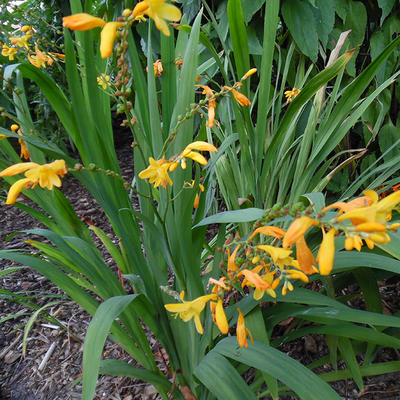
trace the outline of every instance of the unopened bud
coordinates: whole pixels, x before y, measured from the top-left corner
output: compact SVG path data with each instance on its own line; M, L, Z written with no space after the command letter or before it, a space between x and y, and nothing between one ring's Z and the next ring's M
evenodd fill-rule
M132 12L132 10L131 10L127 8L128 9L124 9L122 13L122 15L126 18L130 16Z

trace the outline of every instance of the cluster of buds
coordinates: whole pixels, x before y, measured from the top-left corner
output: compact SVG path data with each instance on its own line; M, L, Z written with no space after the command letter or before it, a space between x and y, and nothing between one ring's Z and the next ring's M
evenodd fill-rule
M117 108L117 113L129 113L132 108L132 103L128 100L130 97L132 92L131 85L131 77L128 65L129 65L127 52L128 50L128 38L131 21L133 19L131 10L127 9L123 11L123 16L118 19L124 22L122 29L118 31L118 40L116 48L117 62L117 68L118 72L115 79L115 86L117 90L113 93L116 97L121 99L122 101Z
M396 231L400 223L390 223L392 212L400 202L400 191L395 192L381 200L375 191L367 190L363 196L348 202L337 202L326 207L317 215L302 215L294 219L286 231L276 226L257 224L257 228L245 238L229 237L225 243L226 255L226 262L221 265L222 277L218 280L210 279L210 284L214 285L211 293L189 302L165 305L166 309L177 314L185 321L195 318L198 332L203 333L198 313L204 309L206 303L210 301L210 309L214 321L222 334L228 333L229 326L223 307L228 297L232 299L231 292L235 291L245 297L250 291L255 300L261 300L266 294L273 298L277 296L276 291L280 286L282 295L294 290L294 281L309 282L309 275L317 273L324 275L330 274L334 266L335 238L339 236L346 236L345 250L355 249L360 251L364 241L370 249L376 244L387 244L390 240L389 233ZM314 227L318 227L322 233L322 238L316 257L308 246L305 236ZM248 331L245 327L243 316L239 309L239 314L236 333L240 347L247 346L247 335ZM334 216L326 212L333 209L339 209Z

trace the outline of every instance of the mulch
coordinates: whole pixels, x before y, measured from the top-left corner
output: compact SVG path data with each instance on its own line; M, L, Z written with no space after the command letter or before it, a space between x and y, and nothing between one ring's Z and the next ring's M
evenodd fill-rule
M10 315L16 316L0 324L0 400L76 400L81 398L81 369L83 342L86 330L90 322L90 316L49 281L30 269L26 268L10 275L3 276L0 281L0 289L26 296L25 303L34 302L39 308L53 301L60 301L46 309L48 313L59 321L67 330L40 317L33 325L27 340L26 357L22 353L22 340L25 325L33 311L29 306L15 301L9 296L0 294L0 319ZM360 394L352 380L336 382L332 386L345 400L398 400L400 396L400 372L381 376L364 378L365 390ZM95 399L119 400L150 399L158 398L155 388L146 383L123 377L99 376ZM82 220L89 218L113 239L112 229L102 210L75 178L68 174L63 181L62 190ZM23 241L27 234L18 234L5 241L12 232L42 227L38 221L13 206L1 205L1 218L0 249L33 249ZM323 335L311 335L280 347L281 351L306 364L318 358L328 350ZM392 313L400 311L400 282L395 282L382 288L386 306ZM132 149L126 142L117 151L124 177L131 180L133 174L133 164ZM105 357L131 362L130 357L114 343L108 341L104 350ZM377 356L376 362L400 360L399 351L390 348L380 350ZM108 265L113 268L113 261L100 242L96 241ZM0 259L0 270L15 266L13 262ZM160 352L156 342L150 338L155 354ZM25 198L24 202L31 205L29 199ZM291 399L294 397L281 397L281 399Z

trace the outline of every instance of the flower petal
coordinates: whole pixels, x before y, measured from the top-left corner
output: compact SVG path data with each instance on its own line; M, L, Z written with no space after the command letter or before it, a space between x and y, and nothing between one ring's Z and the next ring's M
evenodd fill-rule
M18 196L24 187L27 183L31 182L32 181L28 178L24 178L17 181L10 187L7 198L6 204L14 204Z
M122 26L122 23L114 22L107 22L101 32L101 38L100 49L101 57L103 58L107 58L112 55L114 41L117 35L117 29Z
M78 14L71 15L63 18L63 26L72 30L76 30L81 31L89 30L98 27L102 27L107 23L100 18L98 18L86 13L76 13Z
M7 168L0 172L0 177L7 176L12 176L21 173L25 171L39 166L39 164L32 162L28 162L26 163L18 163L11 166Z

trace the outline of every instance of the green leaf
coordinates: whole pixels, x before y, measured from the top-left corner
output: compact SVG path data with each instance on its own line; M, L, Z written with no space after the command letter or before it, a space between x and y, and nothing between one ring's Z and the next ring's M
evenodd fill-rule
M149 383L153 385L158 387L162 387L167 393L171 388L171 383L163 376L152 371L147 370L142 368L135 367L125 362L118 360L110 359L105 360L101 360L99 370L99 374L104 374L116 376L129 377L134 379L138 379Z
M215 348L205 356L195 370L194 373L199 380L220 400L244 400L242 399L251 400L256 399L256 397L242 378L237 371L226 358L219 354L215 349Z
M319 39L324 47L325 48L328 42L328 38L333 28L335 20L335 0L322 0L314 7L312 9L316 23L316 27Z
M313 62L317 62L318 52L318 43L317 24L314 15L312 6L304 0L285 0L282 5L282 12L283 18L293 38L301 52L310 58Z
M316 213L320 213L325 206L325 197L321 192L317 192L315 193L311 193L305 194L301 196L307 199L312 207Z
M242 4L243 13L244 19L245 24L247 25L250 21L255 13L260 9L265 2L267 0L253 0L251 1L241 0Z
M342 357L350 371L352 372L352 377L357 385L359 390L363 390L363 383L362 376L360 370L353 347L350 340L346 338L340 337L338 343L338 344Z
M301 399L314 400L319 400L323 398L331 400L340 399L330 386L326 384L316 375L298 362L281 352L273 348L262 343L257 342L249 344L248 348L240 348L235 337L228 337L219 342L215 348L210 353L217 352L225 356L252 367L265 372L275 377L293 390Z
M91 400L94 398L97 379L99 373L101 357L104 345L113 321L124 311L126 307L140 295L128 295L124 296L118 296L108 299L98 307L90 324L87 331L84 344L82 368L83 370L83 377L82 400Z
M216 223L228 223L247 222L256 220L262 218L266 211L261 209L255 208L246 208L248 209L228 211L223 212L207 217L202 220L196 225L192 228L194 228L205 225Z
M380 25L382 25L383 22L390 13L393 8L394 5L396 0L378 0L378 4L381 9L382 9L382 13L380 21Z
M233 51L236 64L237 79L239 79L250 69L250 65L248 45L246 28L244 23L244 19L241 0L228 0L227 12L228 14L229 29L232 42Z

